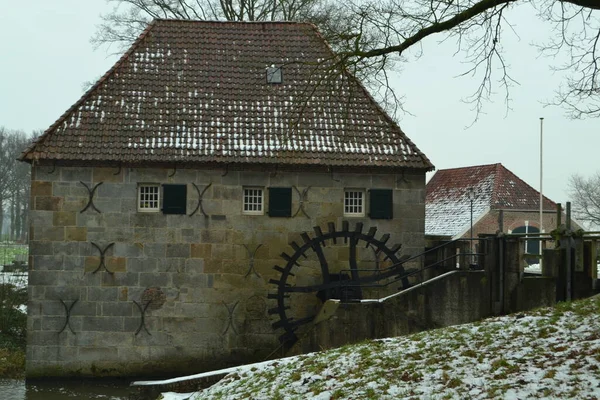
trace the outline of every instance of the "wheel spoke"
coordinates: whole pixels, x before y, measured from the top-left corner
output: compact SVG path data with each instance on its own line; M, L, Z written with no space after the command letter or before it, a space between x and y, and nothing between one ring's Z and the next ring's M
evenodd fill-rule
M386 244L390 238L390 234L385 234L378 240L375 236L378 228L372 227L364 234L362 223L358 222L354 230L350 230L348 221L342 221L341 230L337 231L333 222L327 224L327 233L318 226L314 227L314 238L305 232L301 234L303 245L292 241L290 245L294 252L289 254L284 252L280 255L286 262L285 267L275 266L274 269L281 274L279 279L271 279L270 283L277 286L277 293L268 295L268 299L277 301L276 306L268 310L269 315L279 315L280 319L272 325L274 329L282 329L286 332L279 338L288 350L299 339L294 332L301 326L312 323L317 315L302 316L297 314L296 307L290 307L288 302L297 299L301 302L323 302L334 297L349 300L361 299L363 286L379 282L383 285L387 285L391 282L382 282L390 277L394 281L402 280L403 284L408 283L408 276L402 265L408 256L399 257L395 254L400 250L400 244L390 247ZM329 269L329 265L324 249L328 240L332 240L333 244L338 240L342 240L346 243L350 242L348 246L348 263L350 279L346 273L336 274L333 281ZM289 278L294 276L292 269L299 266L298 262L301 257L307 258L310 248L314 252L320 266L321 277L313 280L311 285L293 286L294 281L288 282ZM358 245L372 248L376 259L377 272L373 274L360 274ZM392 266L381 269L379 263L390 259ZM317 297L310 300L311 295Z
M357 263L357 242L358 240L354 237L353 236L350 240L349 253L349 263L352 280L357 281L359 280L358 268Z

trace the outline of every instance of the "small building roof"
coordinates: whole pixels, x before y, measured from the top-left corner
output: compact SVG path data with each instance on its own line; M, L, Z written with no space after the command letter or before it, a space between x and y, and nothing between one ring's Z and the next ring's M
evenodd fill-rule
M474 222L490 210L524 210L539 211L539 192L526 183L500 163L485 165L438 170L426 185L426 206L425 231L427 235L454 236L462 233L470 226L471 206L468 190L473 189L474 196L473 203L473 216ZM544 196L543 210L556 210L556 203Z
M349 72L334 63L334 53L313 25L305 23L279 22L213 22L178 20L154 20L116 64L44 133L20 158L25 161L86 163L93 162L152 163L243 163L411 168L433 170L433 165ZM283 83L267 83L267 71L270 67L281 68Z

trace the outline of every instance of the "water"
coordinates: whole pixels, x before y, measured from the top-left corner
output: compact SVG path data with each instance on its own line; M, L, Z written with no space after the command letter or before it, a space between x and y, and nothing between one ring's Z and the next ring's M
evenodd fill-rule
M134 393L129 386L130 381L118 380L86 380L82 379L74 380L59 380L37 381L26 384L24 380L4 379L0 379L0 400L62 400L85 399L116 400L129 400L129 394Z

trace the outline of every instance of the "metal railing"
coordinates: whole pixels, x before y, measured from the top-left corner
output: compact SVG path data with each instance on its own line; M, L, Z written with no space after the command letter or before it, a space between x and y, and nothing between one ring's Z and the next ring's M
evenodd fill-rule
M417 255L406 258L399 262L383 269L369 268L347 269L341 269L340 274L347 273L357 272L368 276L356 280L350 279L337 281L330 284L331 288L340 288L342 291L347 288L350 292L353 288L384 288L402 281L403 285L399 290L425 282L424 272L439 267L444 267L448 270L466 269L479 269L480 261L486 254L475 252L457 252L456 249L472 249L471 242L486 240L479 238L463 238L449 241L429 249ZM428 265L425 260L428 255L450 249L452 254L441 259L437 259ZM420 267L416 269L411 269L403 270L406 264L413 264L419 260ZM413 278L416 276L421 276L416 282L409 283L408 278ZM478 259L477 263L466 263L466 259ZM352 299L340 299L343 301L352 301ZM438 275L428 278L433 280ZM388 279L382 283L378 281ZM448 272L444 269L441 273ZM450 265L446 264L450 260Z

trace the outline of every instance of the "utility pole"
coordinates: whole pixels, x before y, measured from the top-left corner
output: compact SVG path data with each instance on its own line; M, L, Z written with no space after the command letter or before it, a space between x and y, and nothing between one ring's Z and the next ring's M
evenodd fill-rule
M543 231L543 123L544 117L540 117L540 173L539 210L539 234L540 232L539 241L539 253L540 257L539 261L540 269L542 265L542 257L543 253L542 246L541 234Z

